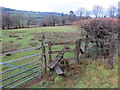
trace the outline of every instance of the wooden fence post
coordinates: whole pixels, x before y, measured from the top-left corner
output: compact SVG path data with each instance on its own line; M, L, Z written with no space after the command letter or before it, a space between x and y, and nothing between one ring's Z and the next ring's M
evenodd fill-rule
M42 52L42 58L44 58L44 60L42 59L44 62L44 71L46 74L47 70L47 63L46 58L45 45L45 37L42 33L41 35L41 40Z
M109 46L110 44L109 51L109 55L108 62L108 66L111 70L113 67L115 55L117 51L117 43L119 43L115 40L111 40Z
M40 66L41 64L40 71L41 69L40 76L37 78L40 79L42 78L42 73L41 72L43 72L43 70L41 70L43 65L43 56L41 52L39 58L40 62Z
M51 42L49 40L48 45L49 52L48 50L49 58L49 63L53 62L52 61L52 57L51 53L52 55L51 46ZM50 71L51 73L51 69L49 69Z
M49 55L49 63L51 63L52 56L51 53L52 55L51 48L51 42L48 42L49 53L48 51Z
M85 44L85 51L87 51L89 40L88 35L86 35Z
M81 44L81 39L79 39L75 42L76 44L76 57L77 61L79 61L79 57Z

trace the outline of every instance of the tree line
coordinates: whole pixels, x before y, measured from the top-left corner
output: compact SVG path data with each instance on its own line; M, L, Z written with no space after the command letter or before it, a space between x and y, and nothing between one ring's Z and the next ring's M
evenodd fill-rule
M119 17L120 15L118 12L119 12L119 9L118 8L114 6L110 6L109 8L105 10L103 7L99 6L93 6L93 7L92 11L90 11L83 7L79 8L75 11L70 11L69 14L63 14L65 13L57 14L51 14L45 15L40 19L36 19L36 17L31 13L30 12L22 14L23 13L10 14L10 13L3 10L1 14L2 18L0 18L0 23L1 29L9 29L14 28L14 29L18 28L22 28L34 26L51 26L68 25L73 23L73 22L85 19L87 19L95 17L95 18L102 17Z

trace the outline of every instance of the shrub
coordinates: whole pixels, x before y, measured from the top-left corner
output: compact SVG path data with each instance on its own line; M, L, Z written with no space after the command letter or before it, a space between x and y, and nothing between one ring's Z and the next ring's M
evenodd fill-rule
M82 31L81 30L81 28L85 30L85 33L86 31L88 35L89 33L89 37L90 35L92 39L93 38L105 39L106 37L107 35L107 37L114 33L117 33L119 29L118 24L118 19L116 18L94 18L96 19L92 19L82 20L78 22L74 23L78 28L78 30Z
M101 55L105 57L106 58L107 56L109 60L108 61L108 62L110 65L111 68L113 64L113 58L116 52L117 48L117 39L118 33L120 29L119 22L118 24L118 19L116 18L93 18L95 19L90 19L78 21L79 22L74 23L74 25L76 25L78 30L79 30L83 39L85 39L85 49L87 52L88 45L92 40L92 43L95 43L95 47L97 51L97 53L96 51L97 55Z

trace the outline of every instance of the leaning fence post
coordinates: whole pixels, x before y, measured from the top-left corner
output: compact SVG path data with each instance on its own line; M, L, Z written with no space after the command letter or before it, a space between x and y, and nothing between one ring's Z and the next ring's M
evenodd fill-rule
M44 58L44 72L46 73L47 72L47 61L46 61L46 55L45 55L45 36L43 34L41 34L42 58ZM43 60L43 59L42 60Z

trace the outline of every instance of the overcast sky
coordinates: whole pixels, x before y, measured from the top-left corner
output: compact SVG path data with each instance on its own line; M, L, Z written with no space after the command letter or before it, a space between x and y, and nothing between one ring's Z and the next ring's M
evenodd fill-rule
M0 6L7 7L7 8L11 8L21 10L35 11L46 12L60 12L69 13L70 10L76 11L75 10L81 7L84 7L88 9L89 10L91 10L94 5L99 5L105 8L107 8L112 5L117 7L118 3L118 1L120 1L120 0L4 0L0 0Z

